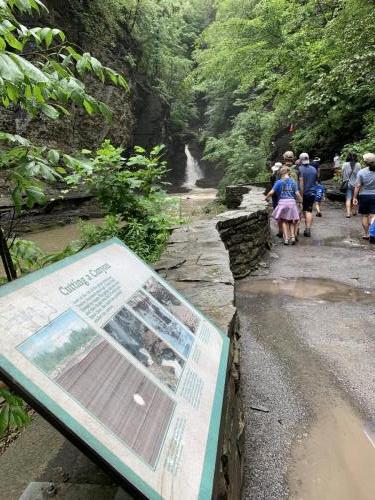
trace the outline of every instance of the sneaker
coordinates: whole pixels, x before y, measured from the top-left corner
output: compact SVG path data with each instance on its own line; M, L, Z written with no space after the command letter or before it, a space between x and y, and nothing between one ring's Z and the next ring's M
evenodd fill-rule
M289 245L289 241L288 240L284 240L284 245L288 246Z
M322 217L322 213L320 212L318 213L316 213L316 217Z
M311 230L307 228L303 231L305 232L303 233L305 237L310 237L311 235Z
M296 243L296 238L295 237L291 237L290 239L290 243L291 245L295 245Z

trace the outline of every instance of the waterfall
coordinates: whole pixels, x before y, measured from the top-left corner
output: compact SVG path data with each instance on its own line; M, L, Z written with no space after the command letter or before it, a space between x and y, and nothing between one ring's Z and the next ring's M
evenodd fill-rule
M186 163L185 180L183 187L190 188L190 189L194 188L198 180L203 178L204 176L203 172L198 162L192 155L189 149L189 145L185 145L185 152L187 159Z

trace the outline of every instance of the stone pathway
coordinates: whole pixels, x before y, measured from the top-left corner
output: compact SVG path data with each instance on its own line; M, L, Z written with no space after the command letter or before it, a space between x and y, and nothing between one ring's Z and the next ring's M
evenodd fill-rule
M273 499L288 498L310 500L369 500L375 498L375 287L375 248L362 240L359 216L346 220L342 205L330 203L324 207L323 219L315 219L311 239L302 238L298 246L286 248L274 237L275 246L254 275L236 283L236 304L239 309L242 339L242 383L246 425L246 453L244 499Z

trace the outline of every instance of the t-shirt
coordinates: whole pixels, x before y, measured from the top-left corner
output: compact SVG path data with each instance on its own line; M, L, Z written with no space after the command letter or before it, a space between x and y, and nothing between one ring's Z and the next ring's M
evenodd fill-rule
M368 167L362 169L358 172L357 177L356 184L361 186L360 195L371 195L375 196L375 171L371 171Z
M343 179L344 181L348 180L349 181L349 185L350 187L354 188L356 181L356 179L357 175L361 168L361 166L359 163L355 163L353 169L350 163L351 162L346 162L343 164L342 171Z
M315 195L315 187L317 183L318 175L317 170L313 166L309 165L301 165L299 168L299 180L303 179L304 183L304 187L303 194L308 196L309 195Z
M276 192L279 199L295 199L296 197L296 192L298 191L298 187L296 182L293 179L289 178L285 178L287 179L281 179L276 182L273 188L274 191Z

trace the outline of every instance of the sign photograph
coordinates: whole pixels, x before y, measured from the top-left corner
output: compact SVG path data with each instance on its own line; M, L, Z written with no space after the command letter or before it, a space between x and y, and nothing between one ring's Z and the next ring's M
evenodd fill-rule
M0 352L0 376L16 388L54 424L95 457L126 486L130 485L146 497L152 499L209 499L212 493L227 367L229 339L196 309L134 254L119 240L115 238L19 279L0 288L0 326L2 333Z

